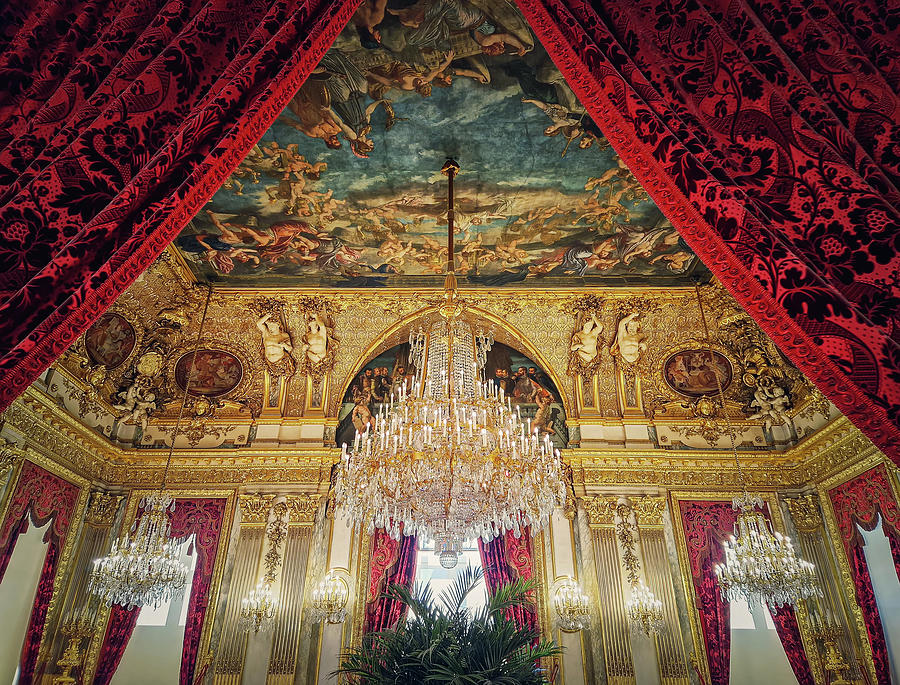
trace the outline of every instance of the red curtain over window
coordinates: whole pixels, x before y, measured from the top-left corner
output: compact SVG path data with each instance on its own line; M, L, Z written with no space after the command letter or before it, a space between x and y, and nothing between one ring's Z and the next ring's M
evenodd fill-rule
M43 540L48 544L33 604L30 620L26 631L20 665L19 683L29 685L33 682L38 655L50 602L52 598L58 564L71 523L71 518L81 491L79 487L26 460L23 464L17 483L11 497L8 511L0 529L0 583L3 578L19 536L27 531L29 521L39 528L51 522Z
M286 105L353 13L358 0L40 0L0 5L0 253L0 410L22 392L158 255L221 184Z
M697 607L707 655L711 685L728 685L730 677L730 606L722 600L720 588L714 572L715 565L724 561L723 541L733 534L738 512L734 510L730 501L680 501L680 509L689 564L692 574ZM802 639L793 609L789 607L782 607L771 613L789 663L800 685L813 685L814 681L802 643ZM768 507L763 511L768 518Z
M393 540L385 530L378 528L374 534L369 576L369 586L366 601L363 633L376 632L393 628L403 616L405 607L399 602L382 595L392 585L412 587L415 577L417 550L416 536L402 536L401 540Z
M900 579L900 511L890 483L890 476L884 466L880 465L861 474L829 491L829 495L850 566L851 575L854 581L857 601L861 609L872 651L875 669L879 682L890 682L890 668L885 637L871 579L865 557L863 541L857 526L867 531L873 531L880 520L884 534L889 539L896 570Z
M533 29L603 133L686 241L785 354L882 450L900 464L900 100L900 27L892 3L872 0L516 0Z
M209 600L214 567L218 551L227 499L221 498L199 498L195 499L177 499L171 518L171 537L184 538L194 534L193 548L197 558L195 569L191 584L185 591L190 593L187 617L184 633L179 683L189 685L193 683L201 635ZM94 685L107 685L111 680L120 662L137 622L139 607L129 610L114 604L101 648Z
M496 592L499 588L520 578L531 581L534 573L531 532L526 528L518 539L511 530L485 544L480 538L478 544L482 565L484 569L486 586L491 593ZM538 622L535 608L527 606L517 606L508 610L517 626L538 630Z

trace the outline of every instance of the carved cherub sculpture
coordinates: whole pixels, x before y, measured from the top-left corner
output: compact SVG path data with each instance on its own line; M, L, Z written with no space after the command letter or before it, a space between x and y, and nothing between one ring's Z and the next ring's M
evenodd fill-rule
M324 319L324 315L320 312L316 312L308 316L307 324L308 329L303 339L305 346L305 353L309 361L314 364L318 364L326 358L329 344L328 335L328 329Z
M602 325L597 319L595 313L591 313L590 318L585 321L581 329L574 332L572 336L570 350L576 353L579 358L583 363L588 364L594 361L598 354L598 338L603 329Z
M748 418L753 419L762 418L767 428L774 424L779 425L785 422L787 411L791 404L791 400L787 393L768 376L761 376L757 383L750 406L757 411Z
M262 336L265 358L269 363L276 364L282 360L286 354L293 350L291 343L289 334L281 329L281 324L271 319L272 313L267 313L257 321L256 325Z
M150 415L159 407L156 394L143 377L138 377L125 391L118 394L122 400L120 404L112 405L116 409L126 413L122 418L122 423L138 424L146 431Z
M639 313L635 312L622 318L618 324L616 337L610 351L613 356L619 356L625 361L633 364L639 359L642 352L647 349L646 336L642 333Z

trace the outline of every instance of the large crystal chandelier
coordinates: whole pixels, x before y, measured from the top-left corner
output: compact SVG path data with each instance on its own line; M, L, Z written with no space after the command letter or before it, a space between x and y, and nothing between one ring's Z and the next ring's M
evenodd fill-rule
M763 500L757 495L751 496L748 492L737 450L734 429L725 410L724 390L719 375L715 373L720 405L726 420L732 451L743 493L733 499L732 508L740 512L735 523L734 534L723 542L725 561L714 566L723 601L730 602L739 598L751 603L768 604L772 609L785 605L796 606L805 599L821 593L816 577L814 565L798 557L789 538L773 530L770 522L762 512ZM699 284L696 289L699 310L707 341L710 337L700 292Z
M725 562L715 565L715 571L724 600L744 599L749 603L766 603L771 607L779 607L783 605L795 605L800 601L820 593L813 564L797 557L790 538L772 530L769 522L761 512L762 500L757 496L745 495L734 498L733 507L740 512L735 525L735 534L724 542Z
M188 569L180 560L180 545L170 537L169 513L174 509L174 500L162 491L143 498L140 504L143 511L135 530L114 541L109 555L96 560L89 581L89 589L108 605L117 604L127 608L146 606L156 607L180 594L186 584Z
M155 608L179 595L185 587L189 570L180 558L180 543L171 538L170 515L174 510L174 500L165 491L176 439L186 407L189 389L194 375L196 354L193 354L177 421L173 429L169 451L159 491L142 498L139 504L143 511L129 533L114 541L110 554L94 561L87 588L108 606L115 604L128 608L150 606ZM207 295L197 335L196 348L199 349L212 292L211 285Z
M436 316L423 322L410 335L410 362L417 372L415 379L379 408L374 426L356 435L353 445L343 445L336 487L336 502L353 524L385 529L394 539L415 534L434 541L443 567L454 566L463 542L480 537L485 542L512 530L517 537L526 526L534 533L547 524L552 510L565 499L561 458L545 434L542 438L502 391L479 376L494 340L491 334L477 328L466 315L463 302L459 299L453 267L453 179L460 167L450 159L441 171L449 178L448 259L444 301Z

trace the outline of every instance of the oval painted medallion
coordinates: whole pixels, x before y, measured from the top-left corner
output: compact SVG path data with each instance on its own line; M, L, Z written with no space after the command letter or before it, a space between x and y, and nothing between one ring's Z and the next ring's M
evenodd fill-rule
M135 329L127 320L118 314L108 312L103 315L86 331L84 341L86 351L92 363L101 365L108 369L113 369L121 365L129 357L135 346L136 340Z
M196 352L196 357L189 389L189 393L196 396L217 397L228 393L236 388L243 378L243 368L239 359L234 355L226 351L213 349L201 349ZM175 379L178 386L183 392L186 388L186 382L195 352L188 352L181 356L175 364Z
M732 382L733 374L732 366L727 357L713 350L691 349L681 351L671 355L663 364L663 376L666 383L676 392L689 397L698 397L718 394L719 388L716 377L719 377L723 391L727 389Z

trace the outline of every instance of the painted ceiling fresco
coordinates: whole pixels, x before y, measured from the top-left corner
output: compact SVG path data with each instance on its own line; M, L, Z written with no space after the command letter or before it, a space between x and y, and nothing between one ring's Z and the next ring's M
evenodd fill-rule
M234 287L297 286L439 286L446 259L446 179L437 172L448 155L457 158L463 170L457 178L457 272L471 285L502 286L662 285L686 282L688 274L703 267L604 139L512 3L499 0L367 0L273 126L175 242L196 277Z

